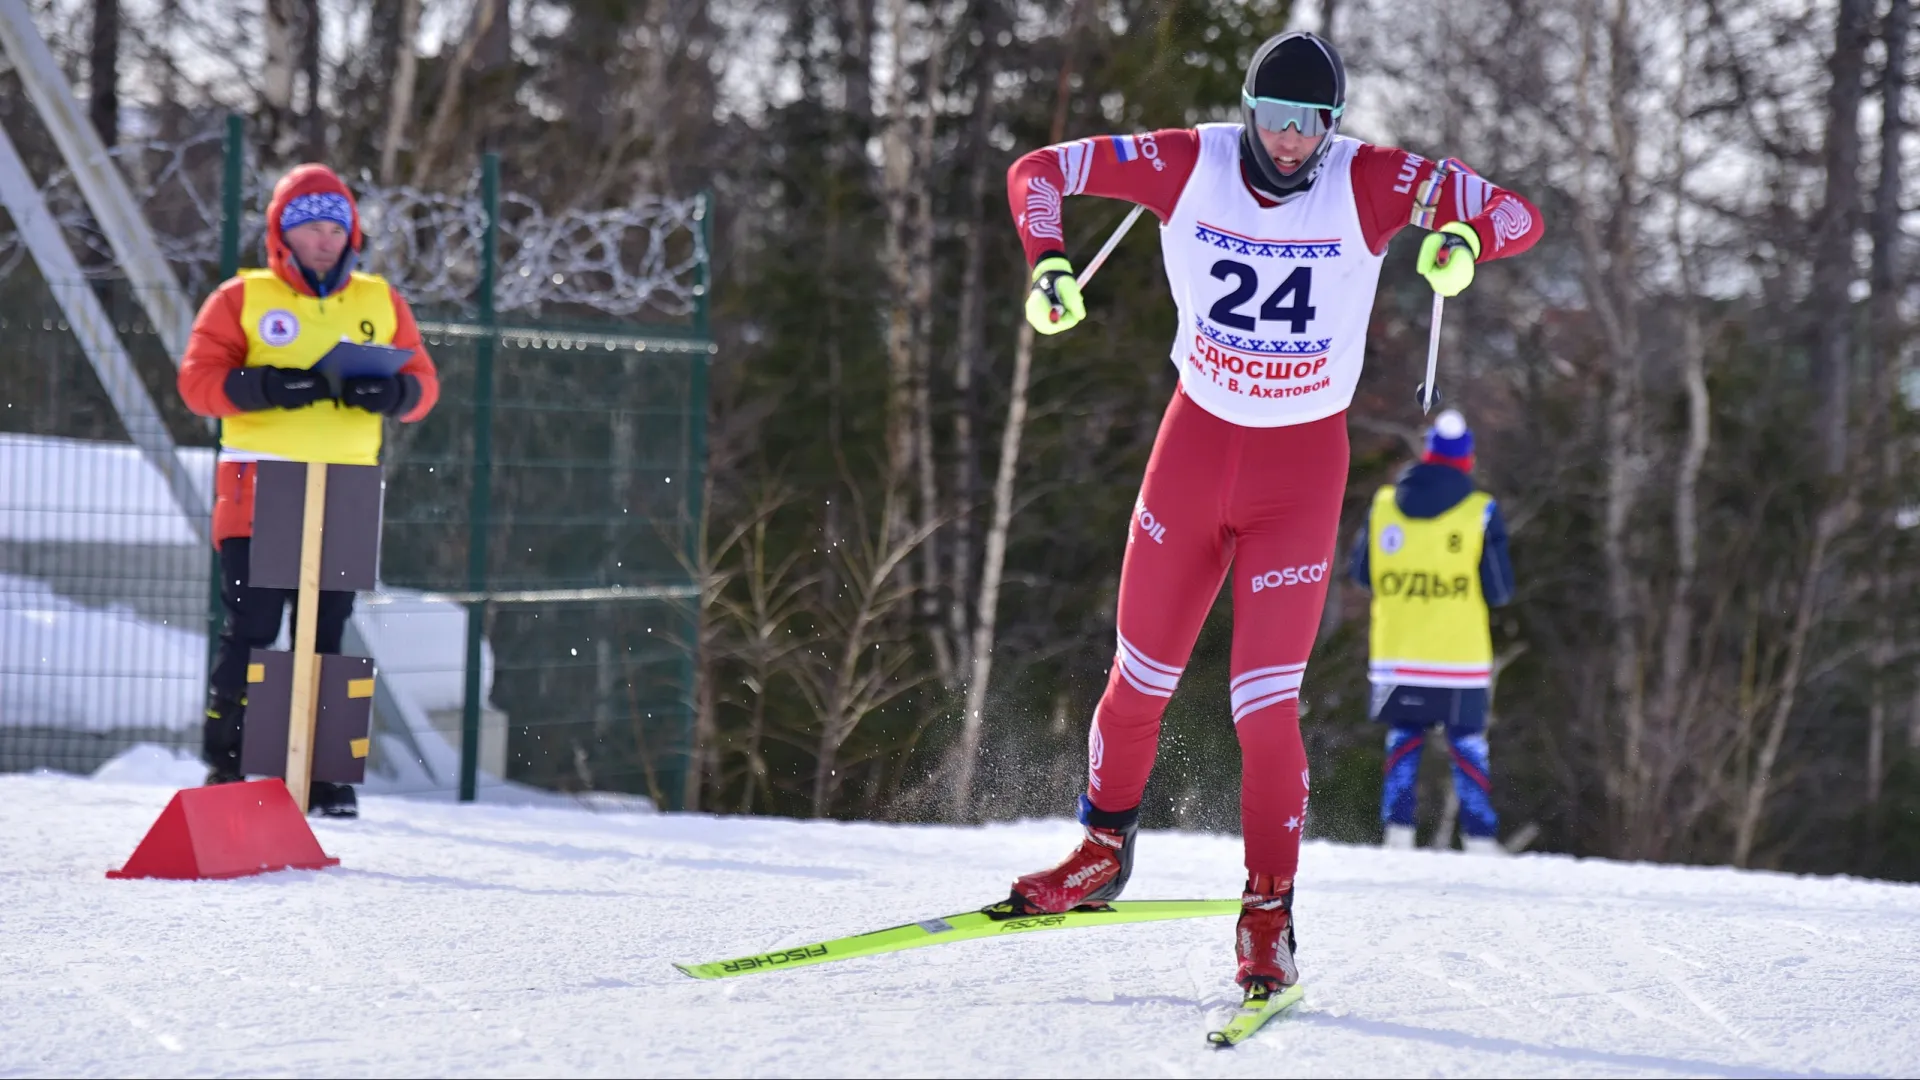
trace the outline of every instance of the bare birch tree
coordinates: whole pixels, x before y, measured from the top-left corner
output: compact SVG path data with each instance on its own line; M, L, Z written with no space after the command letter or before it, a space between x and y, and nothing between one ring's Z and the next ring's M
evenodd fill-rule
M294 95L300 67L307 0L265 0L262 29L265 54L260 83L266 142L270 156L278 162L291 158L294 149L290 140L295 137Z
M506 4L506 0L475 0L470 19L452 55L445 64L438 101L423 142L414 158L411 182L416 185L423 184L441 158L449 151L458 116L467 74L481 45L488 37L490 29Z
M378 175L383 185L390 185L395 181L400 149L411 125L418 70L418 41L421 0L400 0L399 25L394 46L394 69L389 92L386 121L382 135Z

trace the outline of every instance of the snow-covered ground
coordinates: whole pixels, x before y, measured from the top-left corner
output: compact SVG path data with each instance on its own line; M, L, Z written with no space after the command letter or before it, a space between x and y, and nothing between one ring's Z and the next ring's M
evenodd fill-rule
M1232 1002L1230 919L1086 929L965 943L708 984L679 976L669 962L714 959L962 910L996 899L1012 876L1059 858L1076 833L1064 820L959 830L366 799L362 821L314 823L338 869L218 883L108 882L172 792L156 784L0 775L0 1075L369 1075L1440 1076L1911 1076L1920 1070L1920 887L1528 856L1505 860L1308 844L1297 906L1308 995L1302 1010L1233 1052L1207 1049L1202 1035ZM1236 839L1161 832L1142 836L1132 898L1233 896L1239 883Z

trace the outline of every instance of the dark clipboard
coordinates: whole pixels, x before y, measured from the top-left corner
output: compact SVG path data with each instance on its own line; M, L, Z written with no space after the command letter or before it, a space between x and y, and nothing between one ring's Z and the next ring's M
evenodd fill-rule
M393 376L413 357L413 350L400 347L342 340L313 365L313 369L327 379L333 397L338 398L342 396L344 380L351 378Z

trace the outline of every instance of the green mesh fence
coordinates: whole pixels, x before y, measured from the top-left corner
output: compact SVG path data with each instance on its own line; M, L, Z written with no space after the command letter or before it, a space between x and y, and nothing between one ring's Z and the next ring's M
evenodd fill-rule
M504 757L507 776L548 787L628 791L677 800L690 723L693 590L687 570L703 477L704 374L708 347L699 339L568 333L517 328L495 337L485 615L493 666L491 704L503 715L483 731L482 771ZM398 431L389 468L382 576L390 585L468 599L476 408L475 357L484 331L470 324L426 323L425 338L442 371L442 399L435 420Z
M51 769L88 773L137 741L197 749L205 679L209 549L130 436L59 302L82 288L100 302L164 419L177 453L202 493L210 488L213 432L184 409L168 384L166 354L140 308L121 282L66 285L61 298L34 274L17 272L0 281L0 770Z

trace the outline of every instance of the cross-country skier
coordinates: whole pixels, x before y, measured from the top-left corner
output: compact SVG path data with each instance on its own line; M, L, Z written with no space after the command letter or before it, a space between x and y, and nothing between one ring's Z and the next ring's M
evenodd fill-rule
M1028 153L1009 170L1009 200L1033 271L1026 316L1039 333L1059 333L1084 319L1085 305L1064 250L1062 199L1083 193L1141 203L1160 219L1163 257L1179 320L1171 352L1180 383L1164 416L1132 517L1118 603L1118 650L1089 734L1089 784L1078 805L1086 837L1064 863L1014 881L1011 902L1017 910L1055 912L1118 897L1128 878L1142 795L1156 752L1161 717L1223 578L1233 571L1232 716L1243 753L1242 814L1247 880L1236 935L1237 981L1251 993L1296 983L1291 903L1308 794L1308 769L1298 725L1298 694L1326 593L1349 459L1345 415L1360 372L1377 280L1389 240L1410 223L1428 229L1416 264L1438 293L1454 296L1472 282L1476 262L1520 254L1542 234L1540 215L1528 201L1463 169L1337 135L1346 100L1345 68L1332 45L1310 32L1274 36L1258 49L1243 81L1242 123L1084 139Z
M1515 590L1505 525L1496 501L1476 489L1470 476L1475 460L1473 434L1460 413L1446 409L1427 433L1422 460L1375 494L1367 520L1355 539L1349 575L1372 594L1370 636L1371 717L1388 727L1381 808L1386 848L1413 848L1418 769L1428 729L1445 726L1462 818L1463 847L1470 853L1499 854L1486 729L1493 657L1488 608L1509 603Z

